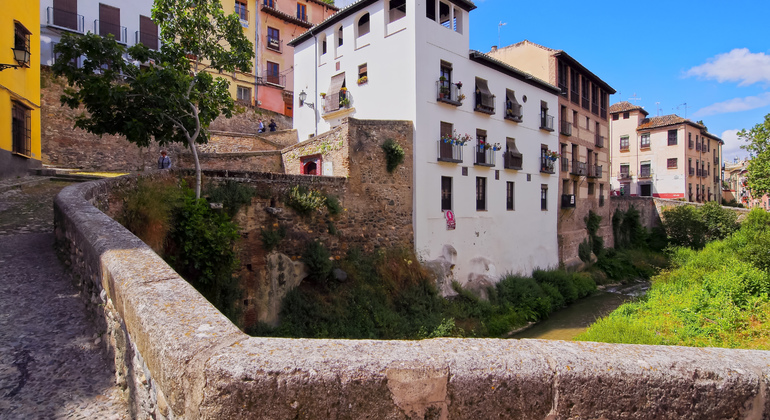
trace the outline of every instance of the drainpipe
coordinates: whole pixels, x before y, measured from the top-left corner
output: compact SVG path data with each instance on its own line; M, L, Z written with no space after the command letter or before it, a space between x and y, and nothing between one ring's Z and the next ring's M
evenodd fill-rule
M259 85L258 81L259 57L259 17L259 1L257 0L255 3L255 66L254 73L255 77L254 102L256 107L259 108L260 104L258 98Z
M318 82L318 76L317 72L318 66L318 48L316 32L315 34L311 28L311 34L314 39L314 98L315 104L313 108L314 123L315 127L314 134L317 138L318 132L318 122L317 109L319 105L318 98L317 86Z

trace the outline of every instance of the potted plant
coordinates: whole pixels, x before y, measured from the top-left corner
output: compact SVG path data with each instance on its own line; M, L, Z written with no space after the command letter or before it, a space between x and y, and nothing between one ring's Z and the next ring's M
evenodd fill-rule
M460 81L459 80L456 84L457 88L460 89L462 88L462 82Z
M323 100L326 96L326 93L325 92L322 92L321 91L320 96Z
M363 76L357 80L357 84L360 85L367 83L368 79L368 77L367 76Z
M452 134L442 136L441 139L442 142L458 146L464 146L471 138L470 134L459 135L455 129Z

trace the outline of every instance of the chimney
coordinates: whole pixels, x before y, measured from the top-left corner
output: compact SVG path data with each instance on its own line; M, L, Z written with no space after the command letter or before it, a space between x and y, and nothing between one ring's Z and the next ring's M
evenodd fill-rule
M491 52L496 52L497 50L497 46L495 45L494 44L491 48Z

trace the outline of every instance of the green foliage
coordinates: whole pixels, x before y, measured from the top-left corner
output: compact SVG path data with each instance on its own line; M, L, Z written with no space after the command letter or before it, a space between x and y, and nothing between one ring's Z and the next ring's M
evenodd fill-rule
M240 182L228 180L220 184L209 184L204 191L204 195L208 196L209 201L215 203L222 203L224 209L230 218L233 218L241 207L251 203L251 199L257 194L254 189Z
M331 255L326 247L320 241L310 241L307 245L302 255L302 260L305 264L308 270L309 276L312 281L324 286L328 286L331 278L333 268L333 264L331 260Z
M342 213L343 209L337 197L333 195L326 195L325 198L326 198L325 203L328 211L330 215L338 215Z
M87 111L75 118L75 126L97 135L120 135L140 147L147 147L153 140L162 145L173 142L184 142L197 157L195 144L208 142L208 126L220 114L231 117L235 104L229 93L229 82L222 78L216 78L204 69L231 73L236 70L247 72L251 70L253 46L244 34L238 18L235 14L225 15L219 0L156 0L153 9L153 21L158 23L160 31L160 50L152 50L139 43L127 49L116 41L113 36L103 37L92 33L75 35L64 33L60 42L54 47L58 58L52 67L54 75L65 77L69 86L61 98L61 103L75 109L82 105ZM196 197L200 197L200 167L196 160ZM83 55L80 67L70 64Z
M165 247L168 233L172 226L173 216L177 208L182 205L183 196L174 179L161 182L155 182L140 178L137 182L136 188L127 192L123 199L121 213L117 216L117 220L130 231L153 249L157 254L162 255Z
M295 186L290 191L287 197L286 202L287 205L302 215L308 215L314 211L319 211L325 204L327 199L320 191L309 189L303 186Z
M748 187L754 196L760 196L770 192L770 114L766 114L763 122L757 124L749 130L744 129L737 133L738 137L748 143L741 147L749 152L752 158L749 162L748 168Z
M676 246L685 246L700 249L709 241L723 239L738 229L737 215L731 210L722 208L715 202L709 202L700 207L685 205L671 207L664 210L662 221L670 243Z
M398 166L404 162L405 154L404 150L397 142L392 139L387 139L381 146L385 154L386 160L386 168L389 173L392 173Z
M768 250L770 245L770 215L759 210L751 213L738 231L722 240L709 241L701 250L678 248L672 250L671 259L673 268L654 277L652 287L644 299L623 306L591 327L580 339L586 340L628 343L731 347L770 349L770 258Z
M618 210L613 214L612 223L615 242L615 248L622 249L636 247L644 247L647 237L645 228L640 224L640 213L633 205L627 211Z
M277 230L269 229L268 230L260 229L260 234L263 247L267 252L270 252L277 247L280 242L285 238L286 234L286 230L285 226L281 225Z
M581 261L586 262L586 263L590 261L592 250L591 245L588 238L586 239L578 245L578 255Z

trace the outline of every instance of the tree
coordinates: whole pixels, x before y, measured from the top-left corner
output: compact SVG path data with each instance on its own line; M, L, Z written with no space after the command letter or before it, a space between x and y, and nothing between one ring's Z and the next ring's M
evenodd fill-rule
M229 82L204 70L231 72L238 70L250 72L254 46L245 36L237 15L225 15L219 0L156 0L153 9L153 19L159 25L161 46L156 52L139 43L125 50L111 35L105 38L91 33L83 36L65 34L55 48L58 57L52 69L54 74L65 77L69 84L61 98L61 103L74 109L83 105L86 111L75 119L75 126L95 134L123 135L131 142L145 148L154 140L162 146L174 142L186 143L194 157L196 176L196 199L200 198L201 173L196 144L208 143L208 125L221 114L231 118L235 103L228 92ZM81 67L70 65L80 56L84 57ZM131 59L124 59L126 52Z
M748 131L744 129L738 132L738 137L748 143L740 147L750 152L751 157L748 167L748 186L754 196L761 196L766 193L770 192L770 114L767 114L763 122L756 125Z

